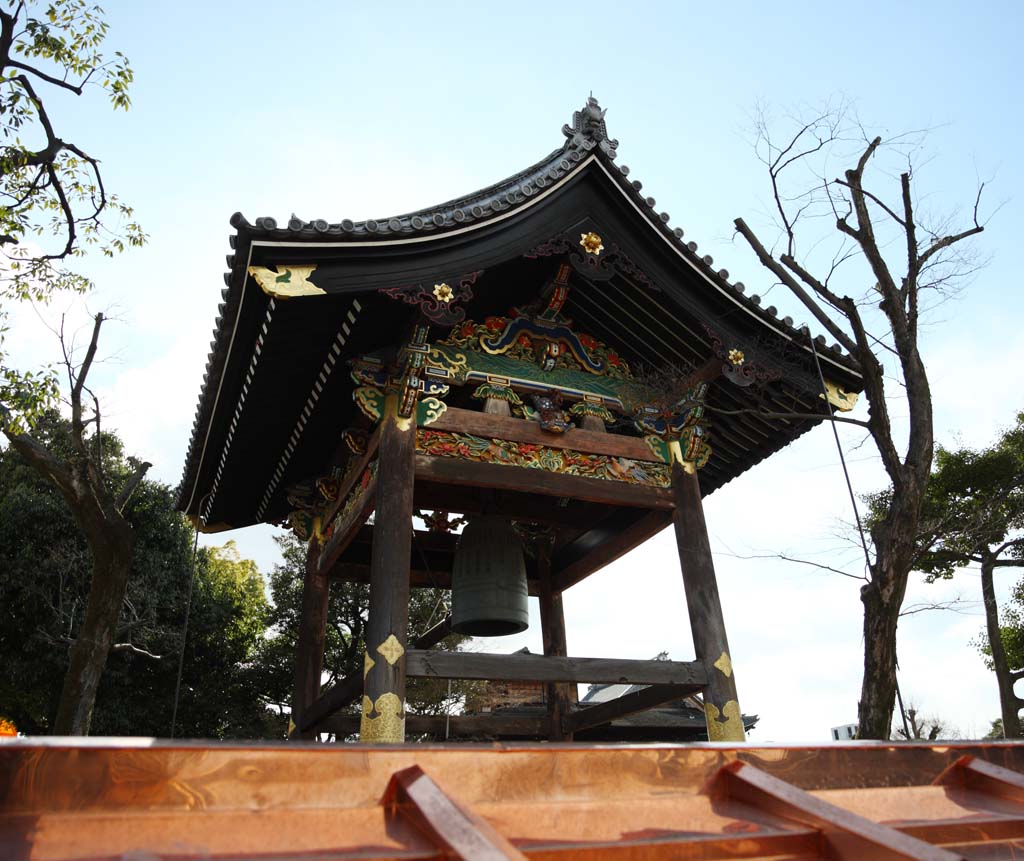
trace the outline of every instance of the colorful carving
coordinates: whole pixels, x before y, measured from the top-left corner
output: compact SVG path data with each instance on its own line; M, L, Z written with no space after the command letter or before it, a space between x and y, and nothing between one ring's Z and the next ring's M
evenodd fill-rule
M468 523L468 518L461 515L453 518L448 511L426 511L418 510L414 513L423 520L429 531L441 533L452 533L459 526Z
M483 271L481 270L460 276L452 287L447 281L430 285L419 284L388 288L381 288L379 292L408 304L417 305L425 318L438 325L449 326L456 324L465 319L465 311L458 303L467 302L473 298L472 286Z
M250 266L248 271L265 293L276 299L287 299L291 298L325 294L324 290L318 287L310 281L309 277L316 269L316 265L300 266L285 266L277 265L277 272L265 267L255 266Z
M594 416L600 419L606 423L610 423L614 421L615 417L604 405L584 400L576 403L569 410L570 415L582 418L584 416Z
M519 396L510 386L493 383L486 383L479 386L474 392L472 397L481 400L498 400L507 402L513 407L521 407L524 403Z
M481 462L540 469L563 474L618 481L655 487L668 487L670 483L670 470L666 464L578 452L570 449L558 449L532 444L503 440L481 438L470 434L425 430L417 432L417 452L436 456L461 458Z
M714 356L724 361L721 368L722 376L735 385L742 387L748 387L756 382L761 383L779 380L782 376L781 372L775 369L768 369L750 361L747 352L735 346L727 348L723 339L710 325L704 324L703 328L709 338Z
M711 702L705 702L705 712L709 741L718 742L741 742L745 740L743 724L738 702L734 700L729 700L724 705L721 711Z
M387 397L383 391L372 386L360 386L353 391L353 399L361 411L374 422L379 421L384 414ZM447 405L437 397L426 397L420 400L415 401L416 421L417 426L426 426L436 421L447 410Z
M566 412L562 407L562 400L560 395L557 391L546 394L535 394L530 396L534 407L532 418L538 421L542 430L552 433L563 433L574 427Z
M405 719L402 701L395 693L387 692L379 696L375 703L367 696L363 695L360 731L360 743L403 743L405 735Z

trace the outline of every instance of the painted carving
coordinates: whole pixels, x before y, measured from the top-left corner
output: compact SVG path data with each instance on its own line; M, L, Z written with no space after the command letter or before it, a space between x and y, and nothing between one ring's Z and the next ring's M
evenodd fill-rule
M855 406L859 397L858 393L845 391L837 384L827 380L826 379L825 384L827 395L820 395L820 397L826 398L828 403L838 408L840 412L850 412Z
M540 425L541 429L548 432L561 434L574 427L562 405L562 400L558 391L546 394L535 394L530 396L533 403L535 419Z
M402 645L394 634L390 634L386 640L377 647L377 652L387 660L388 664L392 666L404 655L405 651Z
M668 487L670 483L670 470L666 464L578 452L570 449L555 449L539 445L503 440L481 438L470 434L425 430L417 433L417 452L436 456L460 458L481 462L540 469L563 474L618 481L655 487Z
M291 298L325 294L324 290L318 287L310 281L309 277L316 269L316 265L300 266L285 266L277 265L277 272L265 267L250 266L248 271L265 293L277 299L287 299Z
M463 275L455 281L453 287L447 282L428 285L420 284L388 288L381 288L379 292L407 304L416 305L425 318L438 325L449 326L454 325L465 319L465 310L458 304L470 301L473 296L472 286L481 274L482 270Z
M360 731L360 743L403 743L405 735L405 720L403 704L396 694L389 692L380 695L374 703L368 696L363 695Z
M569 234L561 234L535 247L523 255L529 259L566 255L573 268L590 279L603 281L608 280L618 274L628 277L632 281L654 290L658 289L654 283L640 267L614 242L610 242L606 245L597 237L604 253L598 254L581 250L582 240L577 240Z
M727 347L725 341L712 327L704 323L703 327L709 339L715 357L722 360L722 376L738 387L748 387L754 384L775 381L781 379L782 375L779 370L765 368L750 360L748 352L736 346Z
M724 705L721 711L711 702L705 702L705 711L709 742L741 742L745 740L745 736L738 702L734 700L729 700Z
M454 517L447 511L430 511L416 510L415 515L423 520L429 531L441 533L452 533L458 526L466 524L469 518L461 515Z

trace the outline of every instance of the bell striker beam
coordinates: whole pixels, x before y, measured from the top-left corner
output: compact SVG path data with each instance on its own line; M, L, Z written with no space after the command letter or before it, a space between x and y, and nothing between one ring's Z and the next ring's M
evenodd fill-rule
M415 415L404 417L399 414L398 395L388 394L381 420L377 485L378 491L371 556L369 615L367 627L360 739L364 743L402 743L405 738L405 657L409 602L416 428Z
M675 500L673 519L688 611L696 656L705 666L708 682L703 692L709 741L743 741L745 737L722 611L695 464L682 460L677 447L673 453L672 484Z
M329 578L319 571L318 558L322 546L318 538L319 528L318 524L309 542L303 583L302 602L297 645L291 725L289 729L289 736L295 738L312 738L316 734L312 732L300 732L297 728L302 726L304 712L319 694L324 659L329 587Z
M543 649L545 656L567 656L567 646L562 596L555 586L551 562L552 542L543 534L536 542L539 580L538 596L540 609ZM572 741L572 734L563 731L563 719L570 715L570 694L568 684L551 682L546 684L546 695L550 724L549 737L550 741Z

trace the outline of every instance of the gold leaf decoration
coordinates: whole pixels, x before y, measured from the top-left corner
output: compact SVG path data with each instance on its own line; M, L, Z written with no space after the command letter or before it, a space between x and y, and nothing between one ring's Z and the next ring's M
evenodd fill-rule
M709 742L743 742L745 738L741 715L738 702L734 700L729 700L724 705L721 711L711 702L705 702L705 711ZM724 720L719 719L724 716Z
M360 729L360 742L365 743L402 743L405 739L405 716L402 702L396 694L388 692L379 696L374 704L368 696L363 695Z
M364 669L363 674L364 680L369 673L372 668L375 664L375 662L371 657L368 652L364 652Z
M277 272L265 267L250 266L248 272L256 281L263 291L274 298L283 299L316 295L324 295L325 291L311 282L308 277L316 270L316 265L296 266L279 266Z
M723 651L719 658L712 664L727 677L731 677L732 673L732 666L730 657L727 652Z
M745 360L745 355L743 351L734 348L729 350L727 357L730 363L735 366L739 366L743 364Z
M405 650L394 634L390 634L386 640L377 647L377 652L387 660L388 664L393 666L404 654Z
M854 392L847 392L838 385L826 379L825 384L827 395L819 395L819 397L825 398L829 404L838 408L839 412L849 412L854 408L859 398L859 394Z
M587 253L598 256L604 248L602 238L594 232L581 233L580 244Z
M443 303L450 303L454 295L454 292L448 284L443 282L439 284L435 284L432 291L437 300Z

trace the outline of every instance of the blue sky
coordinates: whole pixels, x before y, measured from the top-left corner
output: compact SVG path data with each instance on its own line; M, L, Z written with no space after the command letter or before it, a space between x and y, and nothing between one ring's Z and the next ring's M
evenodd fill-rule
M168 484L178 482L221 288L231 215L349 219L387 216L436 203L507 177L562 144L560 129L592 90L607 110L608 131L620 140L619 159L706 254L797 320L808 317L766 275L731 227L737 215L767 231L768 182L750 146L753 107L763 101L779 113L844 95L854 102L865 127L885 136L912 129L931 129L917 178L923 206L941 212L971 203L978 178L991 180L986 211L1004 204L977 245L990 261L961 297L937 310L925 337L940 443L984 445L1024 406L1013 381L1024 358L1018 248L1024 225L1021 207L1020 3L862 3L854 7L817 3L514 3L107 3L111 46L129 54L136 73L131 112L112 114L97 95L53 102L60 132L103 160L106 182L134 206L152 241L114 261L85 260L100 288L83 303L60 299L44 313L108 309L119 317L103 335L107 360L94 380L106 396L107 419ZM824 741L830 726L855 721L859 682L861 609L855 581L756 556L778 552L856 563L839 523L851 517L830 432L821 428L711 497L707 505L742 706L763 716L755 740ZM679 660L693 655L671 535L666 534L566 593L570 653L647 658L666 648ZM901 685L922 711L942 714L967 734L983 733L999 710L994 680L968 642L982 626L976 605L965 614L928 613L906 618L900 628ZM24 309L9 342L29 363L50 357L53 345ZM978 599L978 578L968 572L950 585L912 586L908 601L937 599L961 591L969 602ZM881 486L878 466L867 446L849 452L855 487L860 494ZM268 530L244 530L234 537L266 570L276 558ZM538 626L487 649L540 646Z

